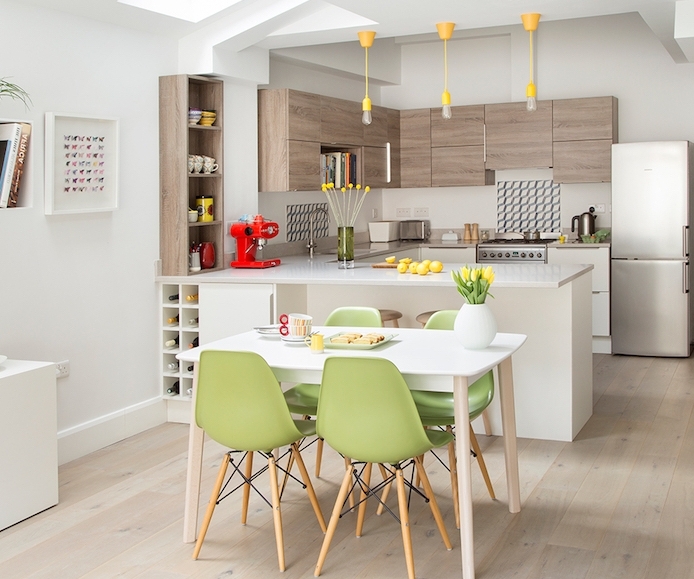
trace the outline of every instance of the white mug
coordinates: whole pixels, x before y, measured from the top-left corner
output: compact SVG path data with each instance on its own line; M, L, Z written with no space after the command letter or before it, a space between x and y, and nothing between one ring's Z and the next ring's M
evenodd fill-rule
M203 164L203 173L209 174L215 172L218 168L218 164L214 163L216 164Z
M193 155L188 155L188 160L187 164L188 170L189 173L193 173L195 168L195 156Z

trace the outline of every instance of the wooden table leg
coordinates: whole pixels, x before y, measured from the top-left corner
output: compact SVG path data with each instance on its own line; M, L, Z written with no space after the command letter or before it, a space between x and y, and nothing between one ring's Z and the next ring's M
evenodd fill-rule
M455 376L454 381L454 402L456 429L456 448L459 494L460 524L460 533L462 564L462 573L463 579L475 579L474 556L472 497L469 423L468 386L468 378L463 376Z
M195 418L195 399L197 390L198 372L199 363L194 364L193 393L191 403L191 416L189 433L188 457L184 514L183 542L190 543L196 542L199 499L204 443L204 431L197 426Z
M514 513L520 512L521 508L517 447L516 434L516 425L512 365L511 356L500 363L498 369L500 402L503 438L504 442L505 464L509 505L509 512Z

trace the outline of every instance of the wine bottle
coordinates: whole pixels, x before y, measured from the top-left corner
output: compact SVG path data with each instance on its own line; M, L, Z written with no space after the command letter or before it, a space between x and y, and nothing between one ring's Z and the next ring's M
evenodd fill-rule
M196 317L189 320L189 325L194 326L198 325L198 317Z
M171 370L178 370L179 366L180 365L176 362L170 362L167 366L168 369Z
M179 294L173 294L168 297L169 302L170 301L178 301L179 299Z
M191 388L193 387L191 387L186 390L186 395L188 396L192 396L193 389Z
M179 381L175 381L167 390L167 394L171 395L175 395L179 394Z
M168 323L171 324L175 324L179 322L179 316L178 314L174 317L172 317L168 318Z
M193 294L191 295L187 295L186 298L187 301L197 301L198 299L198 294Z
M177 336L173 339L172 339L165 341L164 346L170 348L174 347L179 344L179 337Z
M193 372L194 368L194 365L190 365L190 367L189 365L187 369L188 371L189 372Z
M193 339L193 341L189 344L189 348L193 348L198 347L199 343L199 338L197 337Z

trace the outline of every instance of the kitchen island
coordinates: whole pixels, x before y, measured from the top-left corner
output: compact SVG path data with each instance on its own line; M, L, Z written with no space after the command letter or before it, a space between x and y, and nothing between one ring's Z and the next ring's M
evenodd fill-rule
M563 441L572 441L592 413L591 292L591 265L500 264L494 266L496 277L492 290L494 298L486 300L496 317L499 332L527 334L527 342L514 358L514 381L516 396L517 433L522 437ZM164 284L197 284L199 294L200 344L248 330L257 325L273 323L281 312L306 312L313 316L316 324L321 324L334 308L347 305L366 305L384 309L396 309L403 313L401 326L418 327L415 317L426 310L459 309L463 302L450 276L450 271L463 265L446 263L443 273L423 276L397 273L395 269L373 268L371 263L357 260L352 270L339 270L333 256L320 255L312 259L302 256L282 257L282 266L260 270L228 269L190 277L164 277L157 280ZM490 420L494 434L502 434L498 404L496 399L490 408ZM425 379L419 388L428 388Z

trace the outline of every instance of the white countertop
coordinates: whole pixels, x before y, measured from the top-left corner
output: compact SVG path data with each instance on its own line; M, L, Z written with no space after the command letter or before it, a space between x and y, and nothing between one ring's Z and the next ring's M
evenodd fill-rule
M334 255L319 255L310 260L307 256L291 256L281 258L281 266L264 269L240 269L230 268L218 271L190 276L158 276L157 281L167 283L220 283L261 284L360 285L372 285L376 286L391 285L418 287L426 286L435 287L454 286L450 272L466 264L456 263L444 263L444 270L437 274L430 273L425 276L407 273L402 275L393 268L373 268L371 263L357 260L354 269L344 270L338 268ZM494 264L495 274L494 287L543 288L559 288L593 269L593 265L582 265L564 264L560 265L536 264Z

